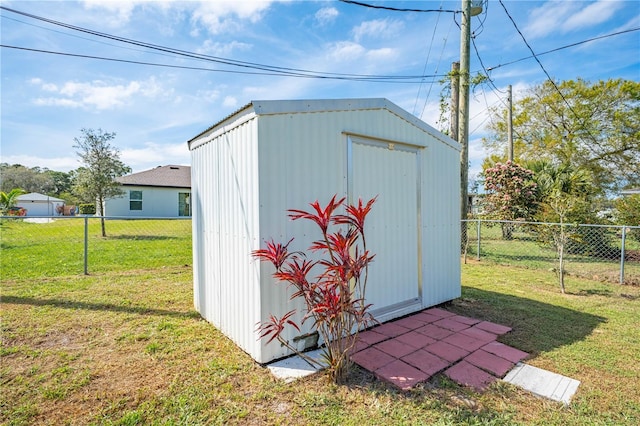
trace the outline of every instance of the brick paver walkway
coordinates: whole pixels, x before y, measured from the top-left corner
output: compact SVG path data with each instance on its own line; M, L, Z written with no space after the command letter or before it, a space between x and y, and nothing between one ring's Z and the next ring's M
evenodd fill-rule
M456 314L440 308L431 308L407 317L381 325L360 333L360 339L351 360L372 372L380 379L387 381L404 390L409 389L441 372L459 384L472 387L477 390L483 390L494 381L502 377L518 362L526 358L529 354L496 341L497 337L510 331L509 327Z

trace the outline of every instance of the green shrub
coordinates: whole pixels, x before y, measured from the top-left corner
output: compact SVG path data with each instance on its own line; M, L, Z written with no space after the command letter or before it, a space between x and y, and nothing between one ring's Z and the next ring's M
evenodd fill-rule
M96 213L96 208L95 204L90 204L86 203L88 204L80 204L79 206L79 210L80 214L93 215Z

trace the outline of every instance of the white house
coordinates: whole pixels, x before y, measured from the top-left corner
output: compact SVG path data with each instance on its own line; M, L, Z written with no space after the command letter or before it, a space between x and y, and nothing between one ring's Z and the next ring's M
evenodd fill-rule
M118 217L172 217L191 216L191 205L190 201L191 187L191 167L180 165L167 165L117 178L124 192L123 196L105 200L105 216Z
M18 196L16 206L27 210L27 216L50 216L59 215L59 207L64 206L64 200L54 197L38 193L29 193Z
M460 144L386 99L329 99L322 100L253 101L188 141L192 162L194 286L194 305L199 312L259 362L264 363L291 354L285 347L257 339L256 324L266 321L270 314L280 316L296 307L300 311L304 307L290 302L286 286L274 284L272 265L252 259L251 253L272 238L284 243L295 237L290 250L305 250L320 235L312 225L288 220L287 209L307 209L316 198L324 206L335 193L352 203L378 196L366 223L367 247L376 257L369 270L366 301L373 304L372 312L379 321L385 321L460 297ZM283 336L290 341L299 333L293 329ZM308 321L301 333L309 332Z

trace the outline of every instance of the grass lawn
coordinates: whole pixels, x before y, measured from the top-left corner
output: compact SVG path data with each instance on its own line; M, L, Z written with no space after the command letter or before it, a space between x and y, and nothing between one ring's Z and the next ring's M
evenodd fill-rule
M530 227L516 226L513 231L513 239L507 240L503 239L500 225L482 222L480 242L480 257L482 262L536 269L547 272L559 268L557 250L550 244L542 244ZM583 233L591 236L592 240L602 244L593 244L610 255L605 257L589 253L590 248L588 244L579 246L573 252L568 249L565 253L565 269L568 274L584 278L615 283L619 283L620 273L620 258L621 234L616 228L581 227ZM625 243L626 257L624 275L626 284L640 285L640 242L630 231ZM467 258L476 259L478 254L477 222L469 222L467 227L469 239L467 250ZM558 231L559 227L539 225L532 227L546 233L546 239L551 240L550 229ZM575 228L569 227L567 232L572 232L572 240L583 241L575 232ZM592 236L604 235L600 240Z
M500 340L532 354L529 363L582 381L570 408L537 397L500 382L481 395L439 376L410 392L401 392L356 367L344 385L332 385L322 373L288 384L276 380L193 310L191 267L182 263L190 257L190 244L180 236L139 240L155 253L153 244L171 244L172 251L163 264L159 255L148 261L145 250L128 249L128 263L117 270L109 262L94 261L97 271L88 276L60 272L56 256L43 256L37 275L29 263L6 260L14 252L3 231L1 296L0 399L0 425L64 424L137 425L265 424L404 425L503 425L524 424L565 425L640 424L640 287L615 285L571 277L567 278L567 295L561 295L554 277L536 270L473 262L463 266L463 297L444 307L459 313L508 325L515 329ZM138 247L128 239L116 239L121 243Z
M158 268L188 264L192 264L191 247L191 220L106 220L106 237L101 236L99 219L91 217L88 221L88 273L114 272L136 268L142 265L146 268ZM32 223L21 220L0 220L2 256L2 278L40 278L84 273L84 217L70 217L62 219L58 218L49 223Z

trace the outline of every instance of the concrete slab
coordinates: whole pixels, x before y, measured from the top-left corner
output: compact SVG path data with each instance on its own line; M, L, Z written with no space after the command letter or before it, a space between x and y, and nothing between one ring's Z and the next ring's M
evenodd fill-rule
M394 322L389 322L374 328L371 331L390 337L396 337L400 335L404 334L410 331L410 329L401 326Z
M419 349L436 342L436 340L415 331L410 331L410 332L397 337L396 340L401 342L409 346Z
M398 359L373 347L369 347L352 355L351 360L366 369L372 372Z
M506 345L496 341L494 341L489 343L481 348L485 351L501 357L508 360L514 364L518 363L529 356L529 354L512 347Z
M456 362L468 355L471 352L442 341L439 341L431 345L426 346L423 349L435 355L452 363Z
M506 326L486 321L482 321L474 326L482 330L499 335L505 334L513 329Z
M439 308L431 308L424 311L421 311L428 314L437 316L441 318L447 318L445 317L455 316L456 314L446 310Z
M359 341L363 342L367 344L372 345L377 343L388 339L389 337L385 335L376 332L372 330L368 330L359 333L359 338L358 336Z
M474 337L460 333L455 334L442 339L442 343L443 342L456 346L465 350L469 352L472 352L480 348L486 344L486 341L480 340Z
M573 379L542 369L522 363L518 363L502 380L522 388L536 395L543 397L569 405L571 399L577 390L580 383L578 380Z
M274 376L288 383L300 378L313 374L319 371L321 369L312 366L298 355L280 360L267 365L267 367ZM322 349L317 349L317 350L306 352L305 355L319 362L322 362Z
M453 331L446 329L438 327L432 324L428 324L415 330L419 333L423 334L433 339L438 340L442 339L454 333Z
M478 391L483 391L492 383L498 379L464 360L456 364L455 364L443 373L459 384L462 385L471 387Z
M432 376L446 368L449 367L450 363L444 359L440 358L435 355L423 350L419 350L403 357L401 360L417 368L427 374L428 378Z
M440 320L433 323L433 325L450 330L456 332L469 328L470 326L461 322L456 321L450 317L446 318Z
M429 375L400 360L396 360L382 367L374 372L376 376L391 383L402 390L407 390L413 387L417 384L428 379Z
M380 343L376 345L376 348L388 354L397 358L401 358L404 356L416 351L416 348L410 345L406 344L402 342L397 339L391 339Z
M502 377L511 370L514 365L512 362L493 354L479 349L465 358L466 361L498 377Z

